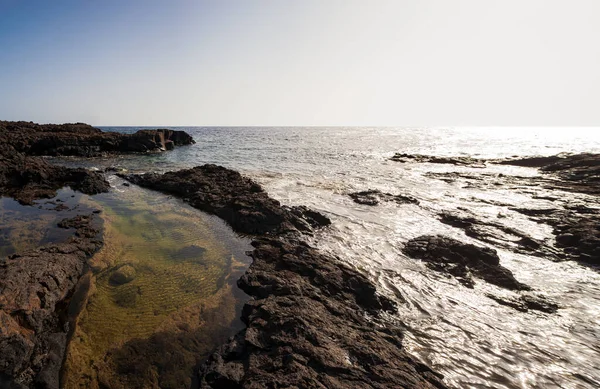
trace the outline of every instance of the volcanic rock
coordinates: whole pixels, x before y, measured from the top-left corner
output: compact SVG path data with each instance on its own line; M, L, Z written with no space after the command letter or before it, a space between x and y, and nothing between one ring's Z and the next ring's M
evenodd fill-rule
M331 388L380 388L399 387L444 388L441 377L426 366L412 359L402 347L402 330L378 319L380 311L395 311L395 304L387 298L377 294L375 286L362 273L345 265L337 258L322 254L302 240L304 235L330 223L328 217L304 207L287 207L270 198L258 184L234 171L214 165L203 166L164 174L121 175L131 182L180 197L198 209L221 216L237 232L255 235L252 265L238 281L239 287L254 298L243 307L242 318L247 327L213 353L200 369L199 380L201 388L251 388L274 387Z
M508 298L487 294L487 296L502 305L508 306L522 312L527 312L530 310L534 310L549 313L555 313L559 308L557 304L544 297L530 294L524 294L516 298Z
M406 255L425 261L431 269L452 275L465 286L472 288L474 284L473 275L490 283L511 290L530 290L528 286L517 281L509 270L501 266L496 250L464 243L452 238L439 235L435 236L425 235L413 239L407 242L403 250Z
M405 163L408 162L429 163L442 164L448 164L468 166L477 167L485 167L486 160L469 157L446 157L432 156L416 154L397 153L389 159L393 161Z
M0 194L13 197L23 204L30 205L36 199L54 197L58 189L67 186L87 194L95 194L108 191L110 186L102 174L81 168L75 169L51 165L39 157L29 157L17 152L12 146L3 143L0 147Z
M364 191L350 193L349 195L356 203L360 204L373 206L378 205L380 201L393 201L402 204L410 203L411 204L418 204L419 202L416 198L406 195L393 195L389 193L384 193L378 190L368 190Z
M68 327L67 309L71 295L79 278L84 270L85 260L98 250L102 243L98 238L99 231L95 228L92 216L88 216L85 223L79 225L78 230L79 234L66 243L50 245L13 255L0 261L0 351L0 386L19 388L36 387L53 389L59 387L59 375L66 347ZM95 231L94 236L89 236L91 229Z
M238 172L215 165L204 165L195 168L160 174L153 173L140 175L131 174L127 175L119 174L119 176L141 186L177 196L199 209L219 216L227 222L237 231L248 234L271 234L295 231L310 232L314 227L327 225L331 223L329 219L319 213L303 207L284 207L276 200L270 198L260 185L247 178L241 176Z
M141 152L165 150L174 146L187 145L195 143L192 137L184 131L176 131L168 129L141 130L133 134L106 132L83 123L67 124L58 125L50 124L41 125L29 122L16 122L0 121L0 134L6 143L14 147L15 151L30 155L67 156L79 156L83 157L98 156L108 153Z

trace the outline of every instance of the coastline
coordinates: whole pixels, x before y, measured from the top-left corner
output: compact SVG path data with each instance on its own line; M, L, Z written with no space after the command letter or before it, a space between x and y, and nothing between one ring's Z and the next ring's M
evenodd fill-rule
M237 231L254 236L253 264L237 284L253 299L242 312L247 327L213 354L200 371L200 384L204 387L263 385L268 382L295 385L326 383L331 387L392 387L396 385L404 387L444 387L437 375L423 365L413 360L402 350L402 332L377 319L379 309L394 309L392 302L376 294L374 284L363 275L345 266L336 258L320 253L302 241L303 236L327 224L327 218L302 207L283 207L276 201L269 198L259 185L230 170L214 166L204 166L161 175L144 175L124 176L134 183L178 196L198 208L223 218ZM593 264L597 256L597 234L590 228L597 219L597 211L585 208L571 210L523 210L532 216L556 227L557 240L562 246L559 259L572 259ZM558 189L571 188L578 191L596 187L593 182L585 183L576 169L586 171L585 161L575 160L551 160L552 164L560 163L564 167L554 170L544 161L543 169L560 174L560 179L539 179L534 185L553 185ZM453 218L441 215L445 219L481 238L480 221L463 215ZM506 182L510 177L468 177L477 185L489 185L492 179ZM545 254L543 245L524 240L520 248ZM391 366L389 361L402 361L402 367ZM33 190L37 183L31 181L26 184ZM211 196L198 196L199 189Z

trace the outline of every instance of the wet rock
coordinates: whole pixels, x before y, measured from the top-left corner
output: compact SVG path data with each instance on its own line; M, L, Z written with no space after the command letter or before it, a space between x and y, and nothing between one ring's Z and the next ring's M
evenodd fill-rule
M140 175L131 174L119 176L141 186L177 196L199 209L219 216L231 225L236 231L249 234L274 234L297 231L310 232L313 228L330 224L329 219L317 212L309 210L304 207L289 207L281 206L279 202L269 197L260 185L234 171L215 165L204 165L195 168L160 174L153 173Z
M377 319L380 311L395 311L395 303L377 294L375 286L361 273L342 264L337 258L322 254L302 240L304 234L310 234L314 229L330 224L328 217L304 207L286 207L268 196L258 184L234 171L213 165L204 166L164 174L122 175L131 182L180 197L198 209L218 215L231 225L235 231L255 235L252 265L238 281L238 287L254 298L244 306L241 317L247 327L217 349L201 367L198 378L201 388L323 387L334 388L379 388L400 387L445 388L440 376L408 355L402 345L402 331Z
M510 290L530 290L528 286L516 280L511 272L500 265L500 260L495 250L470 244L463 243L455 239L439 235L424 235L408 241L403 249L404 253L411 257L424 260L431 269L452 275L465 286L470 287L474 286L473 276L483 279L488 282Z
M0 146L0 193L17 199L21 204L30 205L37 199L54 197L58 189L67 186L86 194L94 194L109 191L110 185L101 174L81 168L75 169L51 165L41 158L37 157L29 157L17 152L11 145L4 144Z
M130 282L134 280L136 275L136 271L134 267L126 264L121 266L112 273L109 279L110 283L114 285L122 285Z
M79 156L83 157L98 156L108 153L139 152L158 151L182 145L187 145L195 143L192 137L183 131L176 131L168 129L141 130L133 134L128 134L105 132L83 123L55 125L41 125L33 123L0 121L0 134L6 143L10 145L18 152L28 155L73 156Z
M366 190L368 191L363 191L351 193L349 195L355 202L360 204L373 206L378 205L380 201L393 201L400 204L418 204L419 202L416 198L406 195L393 195L389 193L384 193L378 190Z
M575 192L596 195L600 194L600 154L584 153L580 154L568 155L565 154L548 157L535 157L500 161L496 163L521 166L527 166L539 168L541 172L556 175L561 180L550 183L549 188L565 190Z
M431 156L418 154L414 154L396 153L390 160L403 163L410 162L426 163L447 164L460 165L476 167L485 167L486 160L469 157L447 157Z
M519 230L507 226L497 221L481 220L465 210L461 212L456 211L454 212L446 211L440 212L439 217L441 222L463 230L467 236L477 239L490 244L510 250L517 253L537 256L552 259L557 261L562 258L561 253L543 241L534 238Z
M376 315L379 309L394 310L394 303L375 294L375 287L361 274L343 265L333 258L324 255L304 243L272 238L254 240L253 265L237 283L243 290L255 298L244 306L242 318L247 327L218 349L200 369L200 388L300 387L355 388L379 388L402 387L443 388L440 376L410 357L402 348L402 332L397 328L375 324L365 317L366 312Z
M536 156L532 157L519 158L517 157L514 158L496 161L496 163L504 165L520 166L525 167L531 167L538 168L552 164L559 161L563 158L559 156Z
M66 347L68 327L67 308L75 286L84 269L85 260L98 250L102 243L98 238L99 231L95 230L96 234L92 238L86 233L74 236L68 243L51 245L13 255L0 261L0 351L0 383L5 387L32 387L59 388L59 375ZM93 230L93 221L90 216L87 224L79 229Z
M560 308L557 304L544 297L531 294L526 294L522 295L517 298L503 297L487 294L486 296L494 300L500 304L511 307L522 312L526 312L530 310L534 310L549 313L554 313Z

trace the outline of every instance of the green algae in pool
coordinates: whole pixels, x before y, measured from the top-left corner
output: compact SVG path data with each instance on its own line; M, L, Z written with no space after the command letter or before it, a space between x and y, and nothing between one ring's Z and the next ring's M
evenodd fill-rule
M248 240L238 237L220 219L205 214L167 196L134 186L126 187L117 185L118 189L106 194L94 196L92 200L102 207L105 229L104 246L89 262L93 275L88 275L89 289L84 307L77 320L68 349L61 385L66 388L86 387L135 388L177 388L191 386L195 368L213 349L242 327L238 319L244 298L242 292L235 287L235 282L247 267L249 261L245 254L250 248Z

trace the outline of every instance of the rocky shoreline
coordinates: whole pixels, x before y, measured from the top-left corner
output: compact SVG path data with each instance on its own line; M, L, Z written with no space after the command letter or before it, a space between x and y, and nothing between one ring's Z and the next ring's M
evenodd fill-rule
M377 294L374 285L362 274L342 264L340 260L321 254L302 240L302 235L329 224L329 218L302 207L284 207L267 195L259 185L231 170L213 165L204 166L164 174L122 175L133 183L180 197L195 207L223 218L236 231L254 236L251 266L238 282L238 286L254 299L244 306L241 317L247 327L214 353L200 370L200 383L203 388L289 387L372 388L407 387L444 388L441 378L427 367L411 358L402 348L402 335L400 329L378 323L377 316L382 311L394 311L396 305L390 300Z
M374 284L362 273L343 264L339 258L325 254L306 243L306 237L332 223L326 216L305 207L288 207L269 197L260 185L230 169L214 165L207 165L163 174L117 174L133 184L178 197L196 208L222 218L237 232L253 239L252 264L236 284L251 298L241 312L245 328L212 353L198 370L196 385L202 388L310 387L319 388L446 388L440 375L407 354L403 346L403 331L384 320L382 313L396 311L395 302L377 293ZM102 228L97 215L88 211L59 222L56 227L73 231L68 241L21 252L0 260L0 378L0 386L11 388L43 387L57 389L69 333L67 309L88 260L102 245ZM104 133L86 124L40 125L24 122L0 122L0 132L7 141L0 146L0 194L17 199L21 204L32 205L38 199L51 197L65 186L89 195L108 191L110 186L103 173L52 165L41 156L68 156L91 157L132 152L156 152L195 142L186 132L167 130L146 130L131 134ZM514 209L532 220L552 226L556 242L541 242L518 230L508 230L499 222L482 220L463 209L438 213L441 222L463 230L469 237L518 252L559 260L573 260L593 266L600 264L600 211L596 204L563 204L556 200L556 207L545 209ZM551 313L560 308L555 303L529 293L530 287L518 281L500 262L496 251L443 236L426 235L407 241L403 253L423 261L431 268L457 278L464 286L473 287L476 278L519 293L516 298L487 297L520 311L535 310ZM400 154L391 159L402 163L438 163L480 168L490 163L540 168L541 176L529 177L458 173L437 173L431 177L483 187L490 185L519 185L598 195L600 155L588 154L497 160ZM356 203L371 206L384 202L419 205L419 201L411 196L370 190L348 194ZM499 240L496 230L511 236L510 240Z
M86 262L99 250L103 243L101 220L96 214L102 211L81 211L76 216L59 221L55 227L72 231L72 235L63 242L44 245L40 247L16 253L0 260L0 368L0 386L8 388L58 388L70 328L69 306L79 280L86 270ZM84 124L40 125L24 122L0 122L0 133L5 141L0 145L0 194L14 198L24 205L35 205L36 200L54 197L59 189L67 186L82 193L91 195L109 191L110 185L103 174L80 168L68 168L49 164L42 156L72 155L85 156L98 156L110 153L159 151L195 142L189 135L179 131L165 130L146 130L130 135L108 133ZM56 212L63 210L57 205Z
M464 183L466 187L476 187L484 189L490 187L526 188L548 190L559 193L563 191L592 196L587 200L575 203L564 202L558 197L548 196L544 198L552 202L552 207L537 209L510 208L527 216L533 221L551 226L556 240L550 244L532 238L525 233L514 229L508 229L496 221L482 221L466 210L455 210L441 213L439 218L442 222L464 230L467 235L482 241L499 245L517 252L522 252L558 261L563 260L573 260L583 264L595 266L600 265L600 204L597 197L600 192L600 154L583 154L484 160L479 159L473 160L468 157L459 157L458 162L451 158L443 158L441 162L430 156L400 154L392 157L393 161L409 162L448 163L462 165L474 164L478 166L483 163L535 168L539 169L541 175L528 177L483 173L432 173L428 176L452 183ZM514 240L503 240L498 231L513 236Z

